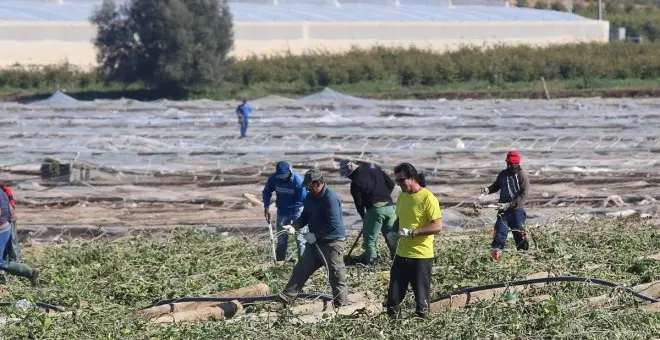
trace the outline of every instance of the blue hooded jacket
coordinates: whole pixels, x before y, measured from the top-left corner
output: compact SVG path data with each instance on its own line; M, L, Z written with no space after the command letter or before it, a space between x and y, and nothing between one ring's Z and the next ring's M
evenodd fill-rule
M239 115L243 116L245 119L249 118L250 115L252 111L252 108L247 104L240 104L236 109L236 114Z
M272 192L276 191L276 204L279 215L291 215L301 208L307 195L307 190L302 186L303 178L296 173L291 171L288 163L284 162L279 162L275 173L270 176L263 190L263 195L264 209L270 206ZM284 183L277 176L284 176L288 177Z

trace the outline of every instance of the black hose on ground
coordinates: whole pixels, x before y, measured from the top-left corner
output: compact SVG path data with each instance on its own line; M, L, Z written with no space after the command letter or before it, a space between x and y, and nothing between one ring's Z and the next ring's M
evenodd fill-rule
M59 312L63 312L66 310L65 309L59 306L58 306L43 302L34 302L34 303L37 307L42 308L48 310L46 311L51 310ZM16 302L0 302L0 307L10 307L15 306Z
M247 304L259 302L270 301L283 302L282 298L278 295L271 295L267 296L247 297L186 297L163 300L157 300L150 306L139 309L142 310L162 305L187 302L216 302L220 303L224 302L228 302L236 300L242 304ZM319 300L326 302L332 301L333 297L327 294L315 293L299 293L296 298L306 299Z
M660 302L660 300L640 293L633 290L632 288L608 281L595 278L589 278L573 276L560 276L554 277L517 280L484 285L466 288L449 293L443 294L430 301L435 302L451 298L453 296L497 288L504 288L514 286L540 283L563 282L577 282L598 284L622 290L648 302Z

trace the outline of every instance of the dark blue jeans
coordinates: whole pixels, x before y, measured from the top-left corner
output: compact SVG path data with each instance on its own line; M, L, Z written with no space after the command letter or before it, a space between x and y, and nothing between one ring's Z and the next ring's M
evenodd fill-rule
M276 225L276 232L282 232L282 226L292 223L299 218L302 212L302 207L296 211L290 214L282 214L278 213ZM276 251L276 261L286 261L286 256L287 250L289 237L289 233L284 233L278 237ZM297 249L298 253L298 257L302 256L305 249L305 244L306 242L303 234L309 231L307 226L300 229L297 235L296 240Z
M248 120L247 118L243 118L241 121L240 126L241 137L245 137L248 127Z
M527 250L529 246L524 228L524 224L526 219L526 212L522 209L514 209L502 213L498 215L493 232L492 249L504 249L506 242L509 230L511 230L515 241L517 250Z
M11 232L10 241L6 246L6 248L3 254L2 259L6 261L21 262L22 258L20 248L20 246L17 235L17 225L15 221L11 223Z
M11 241L11 234L12 232L11 228L7 226L4 230L0 231L0 254L4 254L5 250L7 246ZM8 261L4 260L5 259L0 259L0 270L5 270L7 265Z

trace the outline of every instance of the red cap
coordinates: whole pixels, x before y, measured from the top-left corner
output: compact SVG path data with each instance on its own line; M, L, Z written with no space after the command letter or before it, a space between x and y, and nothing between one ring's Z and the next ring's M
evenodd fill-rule
M519 153L515 151L509 151L507 155L506 160L507 163L516 164L520 164L521 157Z

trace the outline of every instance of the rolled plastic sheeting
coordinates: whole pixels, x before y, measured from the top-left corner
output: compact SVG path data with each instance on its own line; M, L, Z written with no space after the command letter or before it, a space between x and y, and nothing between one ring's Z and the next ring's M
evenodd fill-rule
M165 314L197 310L218 305L218 302L182 302L178 303L174 303L157 306L136 311L135 315L146 318L151 318ZM268 285L261 283L251 286L229 291L219 292L208 296L211 297L234 297L238 296L245 297L268 296L269 290Z
M162 315L150 321L155 324L164 324L177 323L185 321L189 322L206 320L214 317L220 319L230 319L242 313L243 309L242 305L237 301L233 301L229 302L220 303L214 306L205 307L194 310L185 311Z

